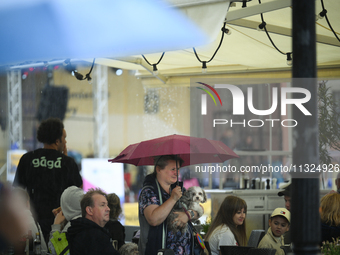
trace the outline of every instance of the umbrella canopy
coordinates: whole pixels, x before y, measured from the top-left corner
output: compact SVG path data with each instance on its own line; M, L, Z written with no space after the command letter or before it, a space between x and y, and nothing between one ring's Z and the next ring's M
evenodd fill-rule
M238 156L227 146L223 142L214 140L209 140L205 138L201 138L179 135L170 135L130 145L121 152L116 158L109 160L109 162L116 163L129 163L137 166L144 165L154 165L154 157L164 155L176 155L184 160L183 166L205 163L218 163L223 162L232 158L237 158Z
M104 0L90 1L92 0L2 0L0 4L0 32L1 36L0 47L0 65L17 64L27 61L50 61L55 59L82 58L119 57L183 49L201 45L206 43L207 39L204 33L198 29L195 23L188 19L185 15L170 7L163 1L145 0L126 0L122 1Z

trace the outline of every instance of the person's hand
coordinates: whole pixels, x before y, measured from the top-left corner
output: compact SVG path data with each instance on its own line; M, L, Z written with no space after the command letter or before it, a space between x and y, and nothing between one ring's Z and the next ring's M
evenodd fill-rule
M182 197L182 193L181 188L180 186L176 186L171 192L171 198L175 200L176 202Z
M65 216L64 216L62 211L60 211L56 216L54 222L55 226L56 224L60 224L65 220Z
M57 216L57 214L61 211L61 207L59 207L57 208L52 210L53 215L56 216Z
M177 225L175 226L182 227L189 221L189 219L185 212L175 212L173 213L178 215L174 221L172 222Z

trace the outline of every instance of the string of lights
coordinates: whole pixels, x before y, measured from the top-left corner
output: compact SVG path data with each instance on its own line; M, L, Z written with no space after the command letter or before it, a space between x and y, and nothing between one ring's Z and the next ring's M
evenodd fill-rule
M318 15L317 18L317 20L322 18L325 17L327 23L332 32L339 42L340 42L340 40L330 23L330 22L327 16L327 10L325 8L323 0L321 0L322 10Z
M153 67L153 75L156 76L158 75L158 71L157 66L159 64L163 57L165 53L166 52L163 52L160 58L157 63L153 64L150 63L142 53L142 56L147 63L148 64Z
M207 73L207 64L211 62L214 59L222 44L224 39L224 34L231 35L231 30L226 27L228 21L225 20L221 29L222 33L219 44L213 54L209 60L201 60L197 51L195 47L193 47L193 51L196 58L202 65L202 73ZM267 24L264 19L263 13L260 14L261 22L257 28L257 30L261 31L265 31L266 34L271 44L277 51L283 55L286 55L287 59L287 65L292 66L292 58L293 52L284 52L277 47L270 35L267 29ZM89 83L91 83L92 79L90 75L94 67L95 59L94 59L90 70L85 76L79 73L76 68L71 65L70 59L66 59L63 64L68 67L67 70L69 70L76 79L81 80L88 80ZM330 29L336 37L339 42L340 40L337 34L340 33L335 32L327 16L327 9L325 8L323 0L320 0L322 8L321 12L316 16L316 20L325 18ZM162 60L164 56L165 52L163 52L157 63L151 64L146 57L142 53L142 56L148 65L152 66L153 74L155 76L159 74L157 66ZM242 8L246 7L246 2L251 0L238 0L238 2L243 2ZM43 63L44 68L50 64L46 62ZM264 44L264 43L259 41L254 38L252 39ZM261 0L258 0L258 3L261 4ZM325 29L330 30L324 26L323 26ZM236 29L236 31L241 32ZM265 44L269 47L271 46ZM39 66L43 64L40 63Z
M202 61L199 57L197 53L195 48L193 48L193 50L197 59L201 64L202 62L202 73L206 73L207 69L207 68L206 64L212 61L220 48L222 44L224 38L224 34L226 34L230 35L231 33L231 31L225 27L226 25L226 21L225 23L224 21L223 26L221 29L222 33L219 45L218 46L211 58L207 61Z
M81 80L87 80L90 84L92 83L92 79L90 75L93 69L95 62L95 58L94 58L90 69L88 73L85 76L78 72L76 68L73 66L72 65L70 59L66 59L63 64L64 65L66 69L70 71L72 75L76 77L76 79Z
M260 14L262 23L258 26L257 30L262 31L260 30L265 31L266 34L271 43L276 50L280 53L287 56L287 65L291 66L292 64L292 52L286 52L286 53L281 51L275 44L268 32L266 26L267 25L265 21L264 20L263 13ZM261 4L261 0L258 0L259 4Z

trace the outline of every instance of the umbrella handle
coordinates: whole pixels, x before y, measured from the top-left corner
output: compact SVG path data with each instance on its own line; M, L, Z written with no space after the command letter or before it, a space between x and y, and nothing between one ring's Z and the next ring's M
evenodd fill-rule
M176 181L177 186L180 186L179 184L179 180L178 176L179 168L177 168L178 159L178 155L176 153L175 158L176 167L177 179L177 183ZM182 187L181 187L181 191L182 191Z

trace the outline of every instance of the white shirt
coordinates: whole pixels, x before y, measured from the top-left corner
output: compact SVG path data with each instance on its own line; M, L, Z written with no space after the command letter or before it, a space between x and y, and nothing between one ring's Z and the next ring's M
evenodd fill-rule
M220 248L218 248L222 245L238 245L236 241L235 237L229 228L225 225L220 225L222 226L219 226L214 230L209 239L209 245L211 249L211 254L214 255L219 255Z

